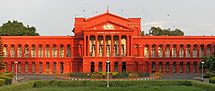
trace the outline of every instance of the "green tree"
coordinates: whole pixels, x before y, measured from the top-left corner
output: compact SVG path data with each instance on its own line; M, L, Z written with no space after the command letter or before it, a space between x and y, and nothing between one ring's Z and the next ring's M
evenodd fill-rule
M39 36L39 33L36 33L36 28L32 26L33 27L29 27L29 25L27 25L27 27L23 25L23 24L22 22L14 21L13 22L9 21L6 23L5 23L1 26L0 27L0 36Z
M206 69L209 71L215 71L215 56L211 56L209 57L202 57L200 65L199 63L199 69L203 69L202 68L201 64L202 65L201 63L204 62L203 66L205 70Z
M184 35L183 31L182 31L179 29L172 30L170 29L162 29L159 27L150 27L152 28L148 31L150 31L149 34L156 36L183 36Z
M1 35L0 38L0 70L3 70L5 67L5 65L3 61L4 60L3 55L3 45L1 41Z

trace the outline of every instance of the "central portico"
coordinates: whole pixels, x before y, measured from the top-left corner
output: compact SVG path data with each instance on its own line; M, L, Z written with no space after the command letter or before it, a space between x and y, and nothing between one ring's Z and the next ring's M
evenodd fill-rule
M114 71L114 64L118 66L118 65L123 63L120 61L126 61L126 59L129 59L131 54L133 53L129 50L132 48L131 42L132 44L132 36L135 35L139 35L138 32L135 33L134 31L138 31L140 28L140 18L131 18L127 19L122 17L117 16L108 12L91 18L86 19L84 18L76 18L75 27L75 33L76 33L80 32L79 38L83 36L84 40L84 47L83 68L83 72L92 72L96 71L97 72L101 71L105 72L106 63L105 63L107 58L110 58L110 67L111 71ZM115 66L115 71L119 72L118 71ZM124 66L125 64L127 62L124 62ZM81 35L81 31L83 34ZM103 70L100 69L103 68ZM94 67L93 69L91 68Z

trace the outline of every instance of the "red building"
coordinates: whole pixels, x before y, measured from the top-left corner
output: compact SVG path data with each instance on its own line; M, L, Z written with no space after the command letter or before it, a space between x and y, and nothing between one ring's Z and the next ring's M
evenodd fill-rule
M110 61L110 72L131 72L129 71L137 72L147 72L151 73L161 71L159 72L180 73L192 73L201 72L198 68L199 63L202 56L208 56L213 55L215 43L215 36L141 36L141 18L124 18L108 12L88 19L82 18L75 18L75 27L73 31L75 34L75 36L1 36L4 44L4 50L5 62L7 65L4 71L11 72L16 72L16 67L18 73L43 73L47 68L50 73L54 73L58 72L62 73L79 72L89 73L92 72L106 72L106 60L109 59Z

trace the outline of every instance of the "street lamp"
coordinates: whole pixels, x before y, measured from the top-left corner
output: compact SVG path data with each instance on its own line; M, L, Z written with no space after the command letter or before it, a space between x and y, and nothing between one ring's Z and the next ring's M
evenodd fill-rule
M17 63L19 62L15 61L16 67L16 81L17 79Z
M109 87L109 64L110 62L108 58L106 62L107 64L107 87Z
M202 81L204 81L204 76L203 78L204 72L203 68L204 70L203 66L204 62L202 60L201 64L202 62Z

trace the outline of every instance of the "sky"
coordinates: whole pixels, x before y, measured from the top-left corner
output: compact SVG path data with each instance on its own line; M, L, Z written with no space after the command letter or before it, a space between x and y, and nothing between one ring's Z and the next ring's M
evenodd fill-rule
M147 32L152 26L159 27L166 29L168 28L173 29L177 28L182 30L187 36L205 36L203 35L210 36L215 35L215 0L0 0L0 26L5 23L9 20L16 20L20 22L23 22L26 27L28 25L36 27L38 33L42 36L72 36L75 34L71 31L74 27L75 17L84 17L88 18L107 12L107 6L109 6L110 13L121 16L127 18L141 18L141 30Z

